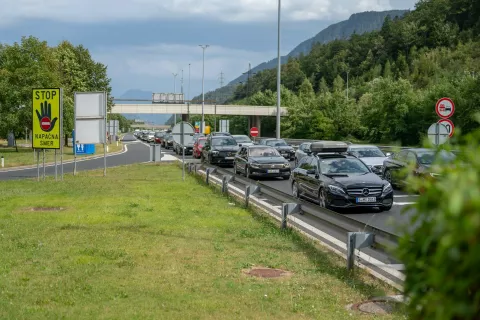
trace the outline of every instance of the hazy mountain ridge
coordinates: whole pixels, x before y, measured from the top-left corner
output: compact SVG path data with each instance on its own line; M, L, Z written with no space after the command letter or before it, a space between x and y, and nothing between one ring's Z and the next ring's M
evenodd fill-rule
M382 12L370 11L353 14L348 20L342 21L331 25L319 32L317 35L302 42L293 49L288 55L281 57L282 64L286 63L289 58L296 57L302 54L308 54L314 44L319 43L324 44L339 39L348 39L353 33L360 34L381 29L386 17L389 16L393 19L396 17L401 17L409 11L407 10L391 10ZM247 75L243 74L230 82L227 86L209 92L205 94L205 100L213 100L216 95L222 97L216 101L222 103L230 98L233 94L236 85L247 80ZM277 64L277 57L267 62L264 62L252 68L251 72L254 73L269 69L276 68ZM201 95L192 98L192 100L201 100Z

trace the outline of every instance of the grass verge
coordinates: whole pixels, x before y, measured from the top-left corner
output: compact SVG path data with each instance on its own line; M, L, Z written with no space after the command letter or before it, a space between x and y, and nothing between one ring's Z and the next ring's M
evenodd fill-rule
M346 310L345 305L383 294L390 289L361 273L354 277L346 272L343 260L305 240L294 232L281 230L267 218L255 215L198 182L194 177L188 175L182 183L181 172L175 164L137 165L110 169L106 178L101 171L82 172L75 178L69 175L61 183L50 179L40 184L32 180L0 182L0 238L0 318L57 318L188 319L232 319L241 318L264 319L347 319L353 315L361 319L403 319L403 315L371 316ZM291 277L280 279L259 279L245 276L241 270L252 266L276 267L293 272ZM122 186L121 194L115 186ZM57 212L51 208L63 208Z
M15 148L3 147L0 144L0 156L4 156L4 162L5 168L10 168L22 166L36 165L37 160L32 148L27 148L19 147L17 152ZM91 155L77 155L77 159L81 159L90 156L99 155L103 155L104 149L103 144L95 145L95 154ZM64 147L64 156L63 154L64 161L69 160L73 160L74 154L72 147ZM53 163L55 159L55 150L46 150L45 157L45 163ZM117 147L116 142L108 146L108 153L122 151L123 145L120 141ZM57 162L60 163L60 152L58 149L57 154ZM40 153L40 164L42 163L44 154Z

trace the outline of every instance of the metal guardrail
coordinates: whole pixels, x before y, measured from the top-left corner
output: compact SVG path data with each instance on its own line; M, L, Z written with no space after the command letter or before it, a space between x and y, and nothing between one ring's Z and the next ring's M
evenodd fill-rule
M302 200L268 186L260 182L253 183L252 181L217 167L210 167L192 163L188 163L188 172L198 174L202 171L206 184L216 184L220 186L223 193L230 193L244 200L247 208L251 202L255 202L257 206L274 214L281 222L282 228L286 228L288 222L301 231L311 237L308 231L315 228L301 219L295 217L295 214L307 214L316 218L318 222L332 232L346 236L344 241L335 239L337 243L333 250L347 258L347 268L351 269L355 263L368 270L374 275L401 290L403 288L404 274L398 270L403 270L403 265L396 263L389 264L376 260L369 255L359 251L358 256L355 255L355 249L367 248L370 254L374 253L386 257L388 261L396 260L387 253L387 248L397 247L399 236L365 224L346 216ZM269 197L274 201L282 203L281 209L273 209L267 205L263 204L256 198L260 193L264 199ZM322 237L316 236L318 240L325 242ZM342 243L342 247L338 246L338 240ZM360 261L354 261L356 256Z

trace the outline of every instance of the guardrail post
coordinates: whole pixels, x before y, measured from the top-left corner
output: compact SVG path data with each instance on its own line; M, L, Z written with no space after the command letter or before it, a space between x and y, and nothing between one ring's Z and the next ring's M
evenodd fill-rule
M353 269L354 265L355 249L359 249L369 247L373 245L374 241L374 234L365 232L349 232L347 236L347 268L349 271Z
M210 173L212 173L216 172L216 168L207 168L206 171L206 183L208 186L209 182Z
M299 213L301 212L301 208L300 204L294 203L283 203L282 208L282 223L281 227L282 229L286 229L287 227L287 219L288 215L292 214Z
M222 193L228 192L227 191L227 177L225 174L222 178Z
M260 187L256 185L247 185L245 191L245 201L247 209L249 205L249 200L250 196L256 193L260 192Z

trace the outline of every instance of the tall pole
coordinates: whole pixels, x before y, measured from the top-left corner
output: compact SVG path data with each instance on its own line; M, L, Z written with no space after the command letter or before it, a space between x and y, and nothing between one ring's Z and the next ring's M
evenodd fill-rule
M201 127L200 125L201 130L200 133L204 133L204 105L205 101L204 92L204 81L205 63L205 49L209 47L209 45L200 45L200 46L203 50L203 54L202 73L202 110Z
M348 102L349 92L349 71L347 71L347 90L346 92L347 96L347 100Z
M188 114L188 120L189 118L189 114L190 98L190 88L191 72L191 65L189 62L189 71L188 88L188 112L187 110Z
M277 56L278 61L277 68L277 103L276 126L276 138L280 140L280 117L281 95L281 67L280 44L280 40L281 40L280 36L281 15L281 0L278 0L278 38L277 43L278 41Z
M173 73L172 73L174 77L174 101L176 101L176 95L175 97L176 91L176 76L179 74ZM174 114L174 126L177 123L176 118L176 111Z

